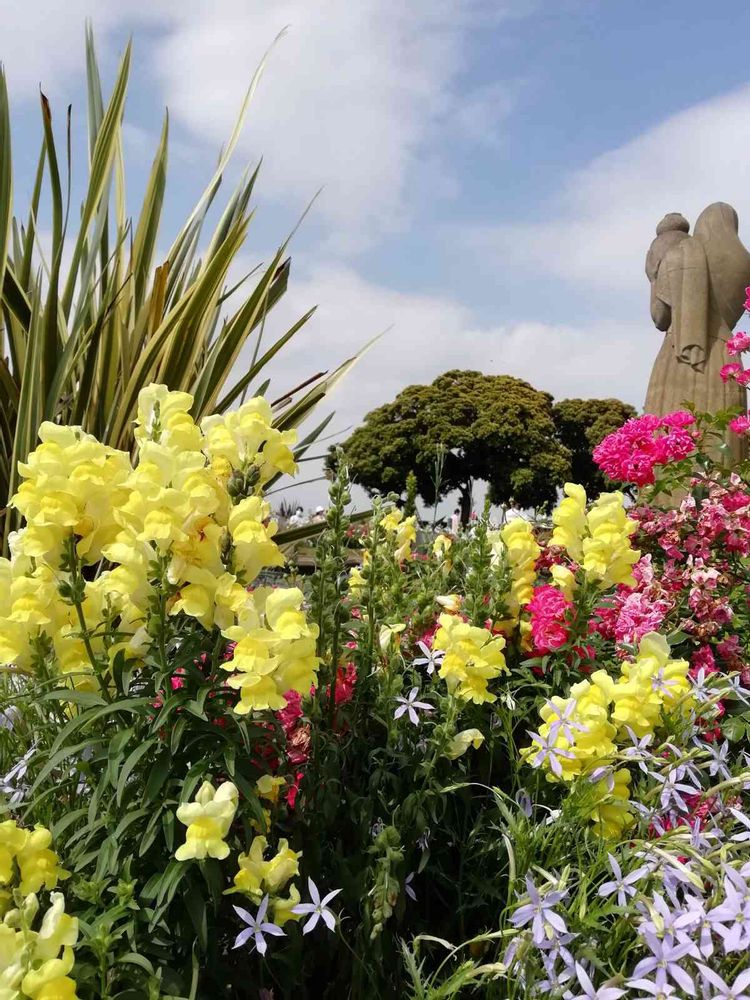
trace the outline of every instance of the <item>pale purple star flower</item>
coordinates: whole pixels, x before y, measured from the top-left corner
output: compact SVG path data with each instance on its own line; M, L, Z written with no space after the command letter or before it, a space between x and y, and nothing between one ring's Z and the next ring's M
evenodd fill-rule
M631 990L636 989L643 991L642 996L634 999L637 1000L671 1000L672 997L676 1000L681 1000L681 996L675 991L675 987L668 983L664 983L660 984L654 981L643 979L629 980L627 984Z
M652 777L661 783L660 802L663 811L673 807L682 812L689 812L688 807L681 794L695 795L700 793L700 788L680 782L681 774L677 769L671 769L666 776L658 773L650 772Z
M726 679L726 683L732 694L739 700L746 703L750 702L750 690L742 686L741 681L741 676L737 674Z
M395 700L400 703L398 708L394 711L394 719L398 719L406 713L408 713L409 720L415 725L419 725L420 721L418 711L429 712L434 711L434 707L427 703L416 700L420 690L414 686L406 697L398 696Z
M536 987L539 992L544 994L549 993L562 993L570 983L574 975L573 962L571 965L565 964L559 970L557 967L557 957L553 958L548 954L543 953L542 960L547 978L537 983Z
M283 929L274 923L265 921L269 900L267 894L260 903L256 916L252 916L248 911L241 907L233 906L234 910L247 926L237 936L233 945L234 949L241 947L252 937L253 945L261 956L265 955L268 947L264 935L279 936L285 936Z
M550 738L554 740L561 731L568 742L572 744L575 739L574 732L587 732L587 727L583 724L571 718L572 714L578 709L575 700L570 700L561 711L552 701L546 701L546 706L550 711L558 716L550 725Z
M341 888L330 892L321 899L319 892L316 885L311 878L308 878L308 886L311 902L296 904L290 912L300 915L310 915L310 919L305 924L303 928L303 934L307 934L314 929L321 917L331 932L335 929L336 921L336 915L328 908L328 904L340 893Z
M677 936L683 931L694 924L697 918L691 911L683 909L676 902L674 908L670 908L661 894L655 893L651 901L651 905L658 915L658 920L644 919L639 926L638 933L644 936L655 938L672 937Z
M691 995L695 994L695 987L693 981L684 968L683 958L691 951L692 944L688 942L675 943L671 935L663 939L657 936L650 930L646 930L642 936L651 952L651 955L643 959L636 965L632 975L634 979L640 979L653 973L656 982L662 984L671 979L680 987Z
M730 748L727 739L721 744L708 744L706 747L711 756L709 764L709 775L713 777L718 775L722 779L729 779L731 776L727 763Z
M546 968L548 963L555 964L559 959L572 973L575 963L575 959L568 946L579 935L570 933L556 934L550 939L545 939L538 947L542 955L542 959Z
M712 674L707 673L705 668L701 667L694 675L689 675L688 678L692 683L692 694L696 701L702 703L711 699L715 693L712 684L707 683L708 679Z
M706 984L712 988L711 994L703 993L707 1000L750 1000L750 968L740 973L730 985L715 972L703 964L699 964L699 968Z
M750 818L745 815L741 810L731 807L730 806L729 811L739 824L745 828L745 829L731 837L731 840L736 843L744 843L750 841Z
M412 884L415 876L415 872L411 872L406 878L404 882L404 890L406 895L414 901L417 901L417 896Z
M595 784L601 781L605 781L607 792L611 795L614 791L615 786L614 769L611 765L604 765L595 769L587 776L590 783Z
M623 753L626 758L636 763L641 771L648 773L646 762L651 762L653 759L653 754L649 748L653 741L654 737L652 733L647 734L639 739L630 727L626 727L630 739L633 745L624 749Z
M548 939L552 939L554 935L567 933L567 927L562 917L552 909L566 897L567 891L550 891L542 897L528 873L525 878L526 889L530 902L519 907L511 916L511 923L518 928L530 923L532 931L532 939L537 946L541 945Z
M635 887L638 882L651 873L652 868L648 865L641 866L623 877L621 868L617 860L612 854L608 854L608 860L609 866L615 879L603 883L598 890L598 895L605 898L617 892L617 901L619 906L625 906L628 899L634 897L637 891Z
M709 911L708 915L713 931L721 937L724 951L728 953L744 950L750 947L750 889L744 879L737 873L728 868L723 885L725 898L720 904Z
M624 996L626 991L620 988L605 984L597 988L594 985L591 979L584 968L580 963L576 962L575 968L578 981L583 990L580 994L565 994L570 996L571 1000L619 1000L620 997Z
M550 732L546 738L535 732L528 731L528 735L532 738L538 748L538 752L529 761L532 767L540 768L546 760L548 762L551 772L559 778L562 774L562 766L559 759L574 759L574 752L554 746L556 735Z
M706 911L704 901L695 896L687 896L686 903L687 911L693 915L694 919L691 929L691 933L695 943L695 952L691 953L693 957L702 957L706 960L713 955L714 945L711 922ZM679 936L681 940L687 940L686 932L682 931Z
M424 656L415 659L412 665L415 667L421 667L425 668L428 675L432 675L442 662L446 652L442 650L432 650L424 641L420 640L417 644Z

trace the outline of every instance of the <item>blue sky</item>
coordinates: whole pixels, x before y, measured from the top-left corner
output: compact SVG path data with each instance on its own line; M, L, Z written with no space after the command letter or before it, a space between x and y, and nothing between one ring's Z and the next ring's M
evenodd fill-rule
M711 200L728 200L737 206L746 243L750 243L750 84L746 54L750 8L737 0L710 5L692 0L459 0L179 0L70 0L66 2L0 0L5 29L0 45L13 100L17 199L23 205L39 142L38 86L41 81L62 123L67 102L84 122L83 29L86 16L94 22L105 78L111 83L120 49L131 34L136 54L126 119L130 207L135 210L166 105L170 108L173 141L163 246L207 179L257 61L280 27L290 28L272 55L242 139L238 164L265 156L258 189L258 214L248 239L245 263L267 259L319 186L324 189L293 245L293 282L275 320L279 329L315 303L320 307L307 332L274 372L279 392L319 367L333 366L373 334L393 326L333 398L339 427L353 424L408 383L429 380L450 366L521 375L557 397L617 395L639 406L659 340L650 323L643 261L657 221L666 211L681 210L691 219ZM314 503L321 492L315 487L299 495Z

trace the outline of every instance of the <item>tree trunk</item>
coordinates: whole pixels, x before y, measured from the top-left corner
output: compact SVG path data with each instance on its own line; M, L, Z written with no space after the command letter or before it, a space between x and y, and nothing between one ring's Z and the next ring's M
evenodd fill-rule
M464 527L468 526L472 507L472 480L469 480L460 487L460 495L459 504L460 508L461 522Z

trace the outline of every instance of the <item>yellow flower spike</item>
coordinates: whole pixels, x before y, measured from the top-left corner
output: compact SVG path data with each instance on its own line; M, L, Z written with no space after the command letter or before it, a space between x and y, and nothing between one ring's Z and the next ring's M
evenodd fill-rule
M358 598L366 586L366 582L359 567L355 566L350 571L348 581L348 588L349 592L353 597Z
M76 986L74 981L67 976L74 966L74 958L72 948L65 946L62 958L55 958L47 961L38 969L28 972L23 978L21 986L23 993L33 1000L77 1000Z
M456 734L449 743L444 755L450 759L456 759L464 754L471 747L477 749L484 743L485 737L477 728L470 728Z
M573 599L576 586L576 578L574 573L567 567L557 564L553 564L550 569L553 585L557 587L569 601Z
M209 781L205 781L196 795L194 802L181 804L176 811L177 819L187 827L186 842L175 851L175 858L179 861L194 859L202 860L209 856L221 860L228 856L229 848L224 839L228 833L237 808L238 790L231 781L221 785L217 791Z
M284 639L298 639L304 636L308 630L305 616L301 609L304 599L302 591L297 588L279 588L268 592L265 602L265 615L268 626L279 636Z
M289 888L289 898L277 897L271 903L273 918L273 922L279 926L283 926L288 921L296 921L300 920L302 915L294 913L293 908L301 901L300 892L293 883Z
M413 557L412 546L416 540L416 516L404 517L403 512L395 508L381 519L380 524L391 538L394 546L394 559L400 563Z
M265 774L256 781L256 788L260 797L265 799L273 804L277 803L281 789L286 786L286 782L284 778Z
M233 544L235 571L243 576L248 584L253 582L263 567L284 566L286 561L280 549L273 540L277 527L276 522L265 523L270 516L270 505L256 497L249 497L240 501L232 510L229 516L228 525Z
M449 595L440 595L436 597L436 602L442 607L452 614L457 614L461 609L463 605L463 597L456 594L451 594Z
M432 546L433 554L441 561L445 559L453 544L452 538L444 534L439 534L435 539Z
M269 860L265 860L265 853L268 847L268 842L265 836L255 836L247 853L239 856L239 869L234 878L234 888L228 892L239 891L251 897L258 903L264 894L276 895L294 875L299 873L299 859L303 854L290 850L287 839L280 839L277 854Z
M35 947L35 958L46 960L57 957L61 948L74 946L78 938L78 919L65 913L65 901L62 893L54 892L50 895L51 905L44 915L41 927L36 938Z
M580 485L573 483L565 483L563 489L565 497L554 511L552 517L554 528L550 541L550 545L563 547L571 558L578 563L583 555L582 541L586 528L586 509L587 499L585 489Z
M379 645L382 653L385 654L392 644L400 645L400 636L407 627L404 623L389 625L382 625L379 634Z
M472 626L456 616L442 613L439 618L439 626L433 642L433 649L445 651L445 655L438 674L448 683L449 690L457 697L478 704L496 701L496 695L489 692L487 682L508 670L504 656L505 638L501 635L493 635L488 629Z
M625 769L619 769L611 778L606 777L595 783L594 788L599 800L589 815L595 830L602 837L609 840L620 840L624 831L634 822L629 800L630 794L629 789L631 778L630 773Z
M240 854L238 859L239 869L234 878L234 890L242 892L259 902L263 896L262 887L268 864L264 859L264 853L268 845L265 836L256 836L253 840L247 853Z
M68 872L59 867L59 858L49 847L52 839L50 831L37 825L32 832L28 832L23 846L16 855L20 873L20 891L24 894L37 893L41 888L54 889L57 885L58 881L70 877Z
M517 616L522 608L529 603L533 595L533 585L536 578L535 565L541 550L535 538L532 524L520 518L507 523L499 532L490 532L488 536L491 546L493 567L505 560L510 570L511 576L511 589L508 601L510 613Z
M8 820L0 823L0 883L6 884L10 882L13 876L13 861L24 846L28 837L28 831L21 829L14 820Z
M274 894L281 890L293 876L299 874L299 868L298 859L302 856L302 852L295 852L289 848L287 839L280 839L277 853L267 864L264 876L264 884L267 891Z

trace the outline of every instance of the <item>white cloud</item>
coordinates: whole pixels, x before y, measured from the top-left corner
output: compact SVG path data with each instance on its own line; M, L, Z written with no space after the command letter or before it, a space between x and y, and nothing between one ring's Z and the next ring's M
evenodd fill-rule
M156 65L172 113L196 135L219 144L227 135L251 72L272 38L287 24L290 30L274 50L250 114L243 144L249 154L266 158L262 187L274 197L298 204L307 200L321 185L324 189L314 212L330 226L332 249L350 251L367 245L369 241L408 223L411 189L420 182L422 162L428 146L454 105L453 89L462 66L464 34L477 5L460 0L328 0L285 0L275 3L224 0L219 18L187 17L160 41ZM486 102L467 115L466 127L476 129L489 122ZM498 108L506 97L498 86L492 95ZM504 2L497 9L518 5Z
M487 327L479 327L467 307L447 297L401 293L370 283L349 266L330 264L313 264L302 276L294 275L286 295L275 311L274 326L278 332L318 301L320 307L304 329L286 350L273 379L278 395L320 368L352 355L360 345L389 325L393 328L366 354L348 380L343 381L330 399L340 425L357 424L369 410L392 399L406 384L427 383L449 368L472 368L489 373L504 373L521 377L558 398L569 396L618 396L640 405L649 369L658 348L658 335L641 326L609 322L589 328L528 322Z
M750 160L737 153L750 145L750 85L699 104L672 116L621 147L600 156L575 173L543 213L543 219L529 223L472 228L464 234L470 244L508 265L534 270L579 284L618 291L645 290L644 260L658 220L669 211L681 211L692 223L706 205L718 200L734 203L740 211L741 232L750 233L750 216L741 217L750 187Z
M136 59L148 52L148 70L162 87L157 102L167 102L174 119L186 127L197 142L214 150L226 140L254 69L276 34L287 25L289 31L274 51L249 116L240 149L249 158L265 157L263 193L298 210L321 187L325 188L314 212L329 230L328 249L351 252L407 225L414 198L428 186L436 197L449 196L454 189L441 158L442 139L459 132L470 140L495 143L504 117L508 114L516 85L495 81L458 100L459 79L467 67L467 33L506 17L528 15L536 0L315 0L216 0L210 6L200 0L74 0L35 0L26 4L0 0L0 12L14 42L1 51L15 97L35 99L40 81L57 102L68 97L70 80L83 72L83 27L86 17L93 19L98 45L111 63L126 32L135 30Z
M270 394L278 396L321 368L332 366L353 354L370 337L388 327L392 327L322 405L316 417L335 409L336 416L332 426L341 431L358 425L369 410L392 400L407 384L428 383L444 371L459 368L515 375L560 399L568 397L617 397L641 406L650 368L659 346L658 334L641 325L610 321L586 327L525 322L510 325L478 326L469 309L449 297L400 293L368 281L352 268L336 263L304 262L295 271L287 293L274 311L267 335L269 342L315 303L321 303L315 315L285 350L277 365L268 370L274 376ZM288 493L307 505L324 501L325 484L291 488ZM317 474L318 466L304 465L304 477Z

